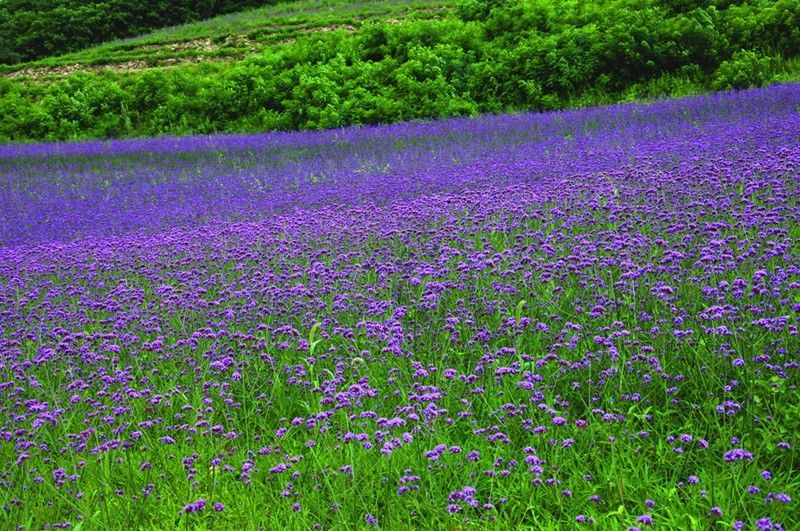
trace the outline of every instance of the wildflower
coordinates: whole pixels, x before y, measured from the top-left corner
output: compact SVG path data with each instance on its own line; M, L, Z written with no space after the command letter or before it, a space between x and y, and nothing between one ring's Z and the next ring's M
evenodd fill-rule
M724 461L731 462L743 460L752 461L753 457L752 453L744 449L740 448L737 448L730 450L724 454Z
M773 525L771 519L767 517L765 517L756 521L756 528L760 531L770 531L773 529Z
M636 522L643 525L652 526L653 524L653 520L652 515L648 514L644 514L637 517Z
M788 504L791 502L791 498L788 494L782 493L769 493L765 499L765 503L769 503L773 500L777 501L784 504Z
M194 513L203 511L207 502L203 499L199 499L194 502L186 505L183 510L184 513Z

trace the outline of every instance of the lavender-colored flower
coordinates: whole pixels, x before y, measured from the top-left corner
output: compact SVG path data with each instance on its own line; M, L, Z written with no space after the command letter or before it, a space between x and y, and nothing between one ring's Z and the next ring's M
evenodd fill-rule
M770 503L773 499L783 504L787 504L791 503L792 499L788 494L784 493L770 493L766 496L765 501L766 503Z
M183 512L186 513L194 513L203 511L207 502L203 499L199 499L194 502L188 504L184 507Z
M773 530L773 523L769 517L763 517L765 518L758 519L755 524L756 528L760 531L769 531Z
M740 448L736 448L725 452L724 457L725 461L731 462L744 460L749 461L753 461L753 455L748 451L744 449Z

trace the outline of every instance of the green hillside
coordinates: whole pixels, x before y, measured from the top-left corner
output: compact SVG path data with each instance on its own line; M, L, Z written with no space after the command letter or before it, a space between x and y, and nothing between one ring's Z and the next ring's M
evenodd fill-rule
M0 64L9 64L37 59L83 49L116 38L134 36L156 28L208 18L217 15L239 11L246 8L267 4L275 4L279 0L140 0L133 2L122 0L0 0Z
M440 18L453 11L456 3L452 0L381 1L325 0L306 0L298 2L288 2L215 17L204 21L163 28L141 36L113 41L81 51L10 65L0 65L0 73L11 78L45 79L78 71L85 72L101 70L107 68L125 72L204 61L228 61L245 58L275 46L286 46L311 33L322 33L340 30L352 32L369 22L386 22L393 24L423 19Z
M575 0L475 0L353 1L332 0L291 2L178 26L60 56L0 67L0 141L19 141L324 128L492 112L539 110L679 95L792 80L800 76L800 0L668 0L579 1Z

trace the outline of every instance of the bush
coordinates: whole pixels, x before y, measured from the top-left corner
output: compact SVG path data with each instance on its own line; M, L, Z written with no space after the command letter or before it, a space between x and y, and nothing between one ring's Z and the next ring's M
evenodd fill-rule
M738 50L729 60L722 62L714 74L711 86L713 90L741 89L750 87L761 86L772 78L772 58L762 55L750 50Z

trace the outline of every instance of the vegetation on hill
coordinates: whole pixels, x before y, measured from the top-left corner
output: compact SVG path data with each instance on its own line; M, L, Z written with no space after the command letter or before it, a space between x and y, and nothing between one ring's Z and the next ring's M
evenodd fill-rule
M74 51L109 40L137 35L153 29L211 17L263 4L275 4L277 0L140 0L133 2L125 0L8 0L0 3L0 64L10 64Z
M752 86L800 77L800 0L670 0L579 1L575 0L464 0L457 2L416 0L412 2L298 2L289 9L259 10L259 16L234 15L152 34L144 38L114 43L66 56L5 68L0 84L0 140L12 141L324 128L525 109L541 110Z

